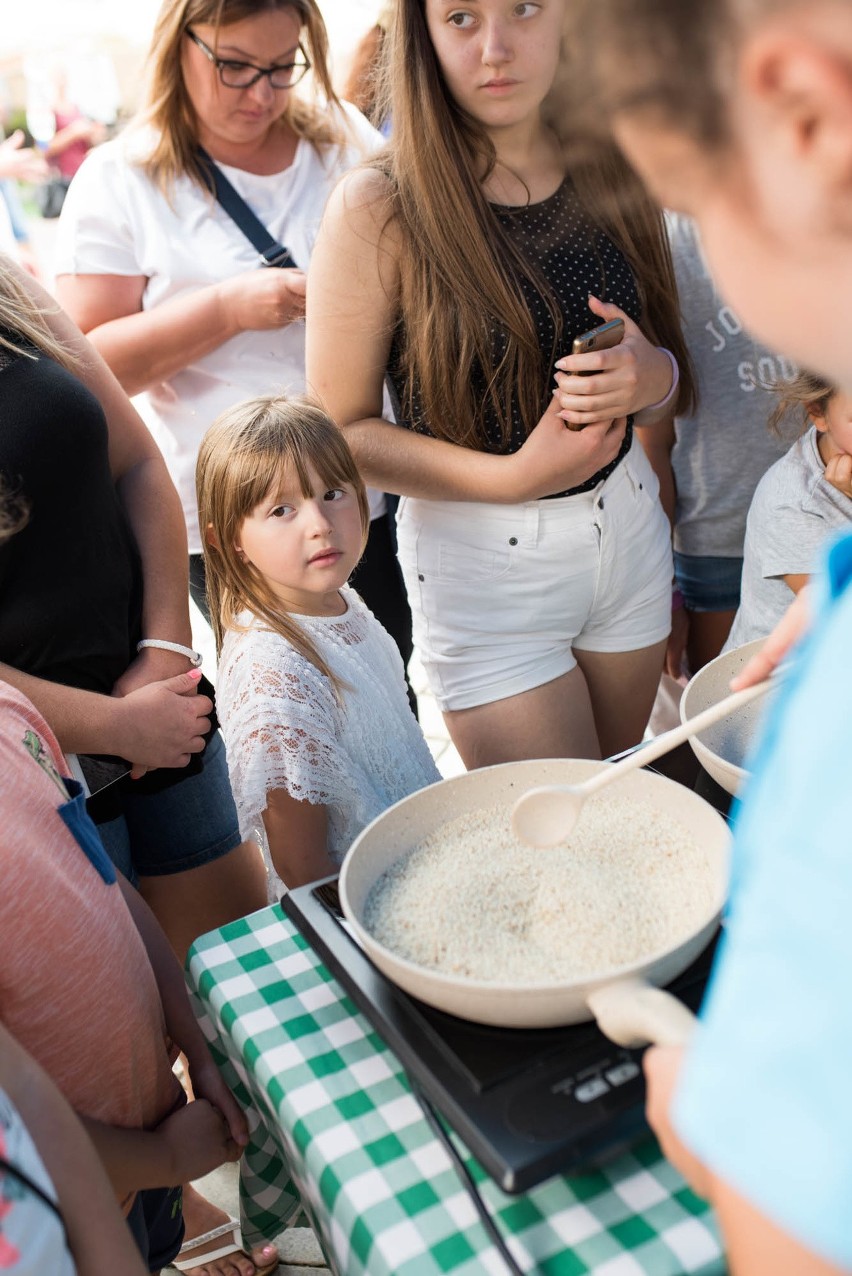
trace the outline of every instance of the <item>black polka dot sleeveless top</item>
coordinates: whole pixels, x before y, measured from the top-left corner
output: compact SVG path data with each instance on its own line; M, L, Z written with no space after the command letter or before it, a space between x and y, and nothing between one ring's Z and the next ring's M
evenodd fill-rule
M587 307L589 293L619 306L637 323L640 319L640 303L634 277L621 251L600 231L595 229L582 209L570 179L566 178L555 193L540 203L518 207L492 205L497 218L536 272L546 280L562 313L563 333L555 358L570 353L573 339L602 322ZM519 451L535 421L525 426L517 400L512 403L510 440L504 444L493 408L487 408L485 422L490 452L508 454ZM432 434L416 396L414 416L404 420L399 404L405 381L399 366L399 341L393 340L388 369L388 387L398 423L426 435ZM549 353L554 347L556 332L551 312L532 283L523 277L519 282L538 332L542 350ZM553 496L572 495L591 490L612 473L631 447L632 421L617 457L583 484ZM481 367L473 367L474 388L485 400L487 381ZM496 362L500 357L504 335L496 321L491 329ZM550 401L553 385L550 380L542 387L541 416Z

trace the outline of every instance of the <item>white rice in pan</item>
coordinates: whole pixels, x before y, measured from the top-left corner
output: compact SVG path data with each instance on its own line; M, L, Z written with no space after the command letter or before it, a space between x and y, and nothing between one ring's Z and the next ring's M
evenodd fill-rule
M587 800L570 840L550 850L531 849L513 836L506 805L480 809L449 822L418 845L380 878L368 897L364 922L374 937L394 953L426 968L494 983L558 983L575 981L645 959L684 940L708 918L715 903L716 869L685 826L646 802L600 796Z

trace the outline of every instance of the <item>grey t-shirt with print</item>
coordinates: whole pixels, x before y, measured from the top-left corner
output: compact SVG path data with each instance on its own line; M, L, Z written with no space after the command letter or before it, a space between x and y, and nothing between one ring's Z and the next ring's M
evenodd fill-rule
M782 578L787 575L806 575L813 571L825 542L834 533L852 528L852 501L828 482L824 475L825 466L818 449L818 432L811 426L783 458L770 468L757 487L747 520L741 601L724 651L769 635L794 598L793 594Z
M749 336L736 314L720 298L707 269L693 221L679 214L668 213L667 222L680 299L684 336L697 372L699 405L695 415L675 418L675 442L671 456L677 491L674 549L686 555L737 557L742 556L747 513L755 488L766 470L784 453L801 429L801 422L783 421L779 438L768 429L767 422L777 402L774 393L796 376L796 366L785 357L770 354Z

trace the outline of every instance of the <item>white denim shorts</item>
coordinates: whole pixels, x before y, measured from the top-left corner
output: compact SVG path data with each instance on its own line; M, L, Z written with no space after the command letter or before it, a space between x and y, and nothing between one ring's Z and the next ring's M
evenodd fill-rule
M565 674L577 664L573 650L619 653L641 649L663 640L670 632L672 567L670 527L658 499L658 482L637 440L613 474L590 493L514 505L402 499L398 511L399 556L412 609L414 639L433 694L442 709L455 710L486 704L536 688Z

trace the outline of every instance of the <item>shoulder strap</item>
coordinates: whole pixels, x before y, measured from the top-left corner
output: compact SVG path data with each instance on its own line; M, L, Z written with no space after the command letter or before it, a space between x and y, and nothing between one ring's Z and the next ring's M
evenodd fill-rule
M59 1207L55 1201L37 1184L25 1173L2 1156L0 1156L0 1173L5 1173L10 1175L14 1178L33 1195L46 1205L57 1218L65 1232L65 1223Z
M281 268L298 268L288 249L275 240L215 162L203 148L199 146L197 152L211 191L220 205L258 252L266 266Z

